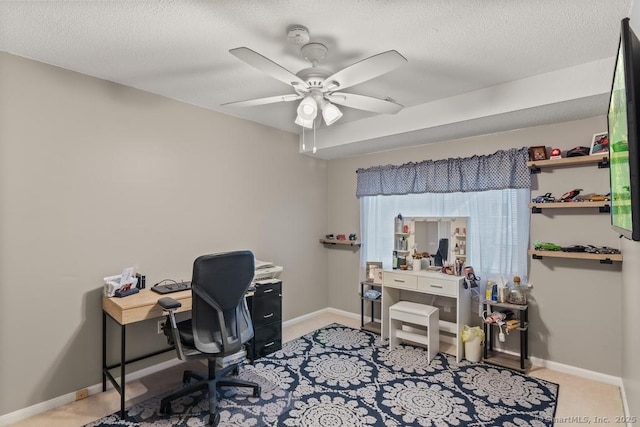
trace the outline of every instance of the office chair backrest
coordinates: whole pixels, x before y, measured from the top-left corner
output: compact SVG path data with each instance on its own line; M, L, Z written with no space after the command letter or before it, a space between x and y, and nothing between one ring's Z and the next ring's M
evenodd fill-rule
M439 241L439 246L437 251L434 257L434 264L437 266L442 266L447 259L448 250L448 246L449 240L446 238L441 238Z
M245 295L254 276L255 260L252 251L237 251L224 253L200 256L194 262L192 280L192 321L195 347L200 351L206 353L226 355L235 353L241 349L242 345L253 337L253 327L246 304Z

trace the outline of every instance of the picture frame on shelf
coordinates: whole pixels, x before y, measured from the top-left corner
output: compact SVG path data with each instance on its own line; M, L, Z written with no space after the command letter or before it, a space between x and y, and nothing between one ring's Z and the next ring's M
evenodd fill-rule
M604 154L609 152L609 140L607 132L603 132L594 134L592 140L590 150L590 155Z
M382 262L366 262L366 272L365 276L366 278L366 282L374 282L375 280L375 271L373 271L377 268L382 269Z
M383 268L381 267L374 267L373 270L374 278L373 283L376 284L380 284L380 286L383 282Z
M529 147L529 156L531 161L532 161L548 160L547 152L545 146L531 146L533 147Z

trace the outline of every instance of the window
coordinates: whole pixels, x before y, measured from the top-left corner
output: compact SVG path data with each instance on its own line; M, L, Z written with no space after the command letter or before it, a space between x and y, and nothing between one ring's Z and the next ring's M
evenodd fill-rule
M393 248L394 218L399 214L408 217L468 217L467 234L467 265L473 266L476 273L484 279L497 276L510 277L516 275L527 278L527 252L529 241L529 216L528 204L531 191L527 188L451 193L425 193L419 194L364 196L360 198L361 232L363 244L361 252L361 266L368 261L382 261L384 268L391 268Z

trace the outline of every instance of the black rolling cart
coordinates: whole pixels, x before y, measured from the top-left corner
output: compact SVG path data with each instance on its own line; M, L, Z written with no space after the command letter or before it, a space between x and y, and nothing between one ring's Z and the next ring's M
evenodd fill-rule
M366 297L365 292L370 289L373 289L382 292L382 285L364 281L365 282L360 282L361 314L361 330L372 332L377 334L381 334L381 323L375 320L376 305L381 303L381 296L375 299ZM370 321L365 322L365 303L370 302Z
M495 323L490 323L484 322L483 328L485 333L484 352L484 362L525 372L529 369L530 365L528 358L528 305L519 305L507 303L502 303L489 300L483 302L485 312L490 313L494 310L504 309L513 311L518 321L518 326L508 331L511 335L504 337L507 339L517 331L520 339L520 347L519 356L515 356L501 352L493 350L493 339L494 331L501 328ZM507 326L503 325L502 329L507 335Z

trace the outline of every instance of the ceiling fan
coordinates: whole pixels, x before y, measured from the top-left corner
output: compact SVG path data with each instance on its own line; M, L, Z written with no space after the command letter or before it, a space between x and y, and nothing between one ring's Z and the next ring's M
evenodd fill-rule
M328 54L328 48L321 43L311 42L303 45L300 50L305 59L311 62L311 67L303 69L294 74L280 65L260 54L246 47L240 47L229 50L231 54L248 64L283 82L292 86L295 93L221 104L225 106L245 107L301 100L298 105L295 123L305 128L317 128L320 124L319 110L326 125L331 125L341 118L343 114L335 104L347 107L378 113L396 114L404 107L389 98L384 99L343 92L342 90L382 75L395 69L407 61L401 54L394 50L383 52L360 61L334 73L317 66ZM303 40L308 41L308 34L303 34Z

